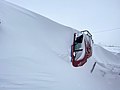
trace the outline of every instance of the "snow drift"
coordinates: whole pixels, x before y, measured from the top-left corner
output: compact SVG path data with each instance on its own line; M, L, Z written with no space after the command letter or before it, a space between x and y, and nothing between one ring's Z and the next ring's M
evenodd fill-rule
M108 64L113 64L118 65L116 64L120 65L120 61L118 53L116 56L114 53L112 53L109 51L105 49L100 46L96 45L94 45L94 50L95 48L94 53L94 59L95 57L97 61L100 62L104 63L105 65L105 63ZM117 57L117 55L118 55L118 56Z
M103 77L97 77L91 74L90 75L90 70L94 61L95 61L94 56L88 60L88 61L83 67L77 68L72 67L71 62L70 56L71 46L73 38L73 34L77 31L73 29L59 24L46 18L42 16L32 12L25 9L12 4L5 1L0 0L0 18L1 22L0 27L0 90L33 90L80 90L78 89L85 90L108 90L106 89L113 90L118 90L119 86L117 83L120 82L115 80L112 84L107 84L108 80L105 81ZM97 52L95 55L97 59L101 60L102 56L98 56ZM97 48L93 49L98 51L98 49L103 50L99 48ZM107 54L103 57L105 57L109 54ZM103 51L107 52L104 49Z

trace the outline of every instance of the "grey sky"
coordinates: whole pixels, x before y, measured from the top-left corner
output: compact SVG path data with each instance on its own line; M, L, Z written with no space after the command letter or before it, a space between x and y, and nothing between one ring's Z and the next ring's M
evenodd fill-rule
M87 29L93 34L93 38L96 44L97 43L101 43L109 45L120 45L120 7L120 0L6 0L12 2L28 9L38 13L55 21L64 25L80 30Z

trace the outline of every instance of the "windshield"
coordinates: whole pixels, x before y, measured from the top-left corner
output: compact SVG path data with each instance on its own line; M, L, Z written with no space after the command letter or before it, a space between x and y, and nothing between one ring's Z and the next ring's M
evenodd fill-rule
M75 46L75 51L79 51L81 47L81 43L76 43Z

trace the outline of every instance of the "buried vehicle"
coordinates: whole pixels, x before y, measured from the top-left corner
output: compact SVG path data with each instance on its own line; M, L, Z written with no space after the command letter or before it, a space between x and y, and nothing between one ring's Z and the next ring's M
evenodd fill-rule
M87 61L88 58L92 56L92 43L93 45L92 35L88 32L90 31L85 30L83 31L82 31L78 33L74 33L74 37L72 46L71 47L71 55L72 65L75 67L83 66Z

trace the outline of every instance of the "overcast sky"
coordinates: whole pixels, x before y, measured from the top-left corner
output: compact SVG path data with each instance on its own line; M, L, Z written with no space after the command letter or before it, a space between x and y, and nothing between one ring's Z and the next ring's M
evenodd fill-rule
M120 7L120 0L6 0L23 7L40 14L53 20L64 25L74 28L78 30L82 30L87 29L92 33L93 37L95 43L100 43L108 45L120 45Z

